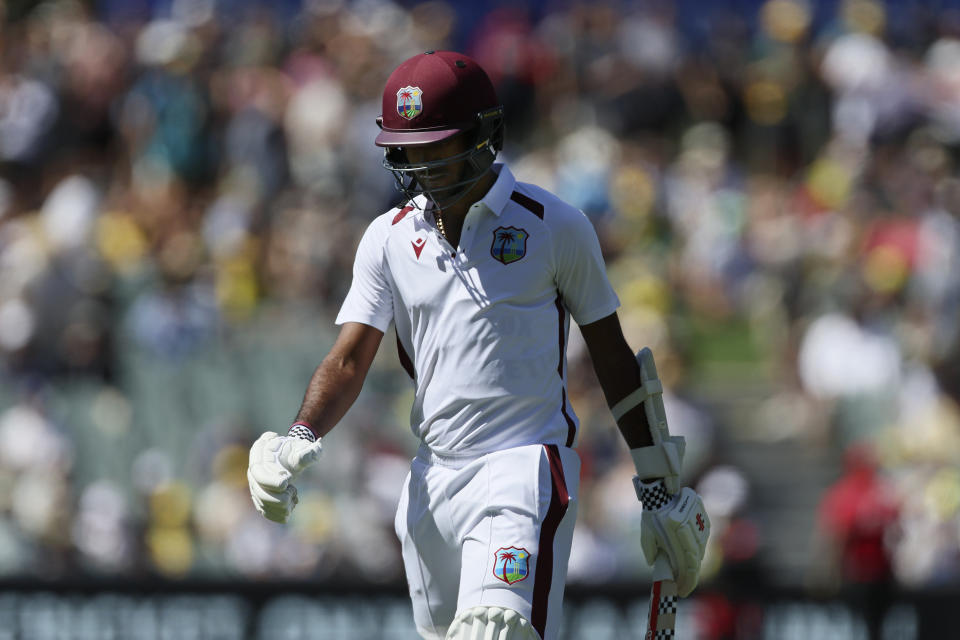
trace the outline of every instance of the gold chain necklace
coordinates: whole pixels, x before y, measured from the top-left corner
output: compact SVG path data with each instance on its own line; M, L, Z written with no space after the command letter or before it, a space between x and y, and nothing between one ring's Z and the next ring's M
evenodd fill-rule
M447 239L447 234L445 228L440 212L435 213L435 218L437 225L438 229L443 236Z

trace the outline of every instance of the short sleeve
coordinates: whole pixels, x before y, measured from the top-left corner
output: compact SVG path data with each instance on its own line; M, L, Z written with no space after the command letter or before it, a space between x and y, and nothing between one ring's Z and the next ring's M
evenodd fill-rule
M382 217L373 221L368 227L359 244L354 262L352 283L336 320L337 326L349 322L358 322L377 328L385 333L393 318L393 295L390 282L389 269L385 257L385 246L388 230Z
M557 216L556 224L552 224L557 286L564 305L578 325L590 324L614 313L620 304L619 300L609 281L596 232L588 218L578 210L571 208Z

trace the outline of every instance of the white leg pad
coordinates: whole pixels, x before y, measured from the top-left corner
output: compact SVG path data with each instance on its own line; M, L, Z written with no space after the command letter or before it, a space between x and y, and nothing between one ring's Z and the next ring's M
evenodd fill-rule
M523 616L513 609L489 606L477 606L458 613L448 630L446 640L541 640L539 634Z

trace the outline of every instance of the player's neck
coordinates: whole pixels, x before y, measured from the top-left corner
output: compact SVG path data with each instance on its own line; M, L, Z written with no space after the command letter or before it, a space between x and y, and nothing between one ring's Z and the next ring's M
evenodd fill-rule
M492 171L488 171L459 201L441 210L435 211L435 216L439 217L441 221L438 226L442 226L443 234L449 243L454 247L458 247L462 228L467 212L472 205L481 199L490 189L498 176Z

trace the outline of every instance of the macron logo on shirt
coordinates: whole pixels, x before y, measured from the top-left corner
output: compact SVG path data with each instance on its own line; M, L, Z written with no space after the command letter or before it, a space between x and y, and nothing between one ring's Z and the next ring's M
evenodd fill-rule
M426 238L419 237L414 240L411 243L417 259L419 260L420 255L424 246L426 242Z

